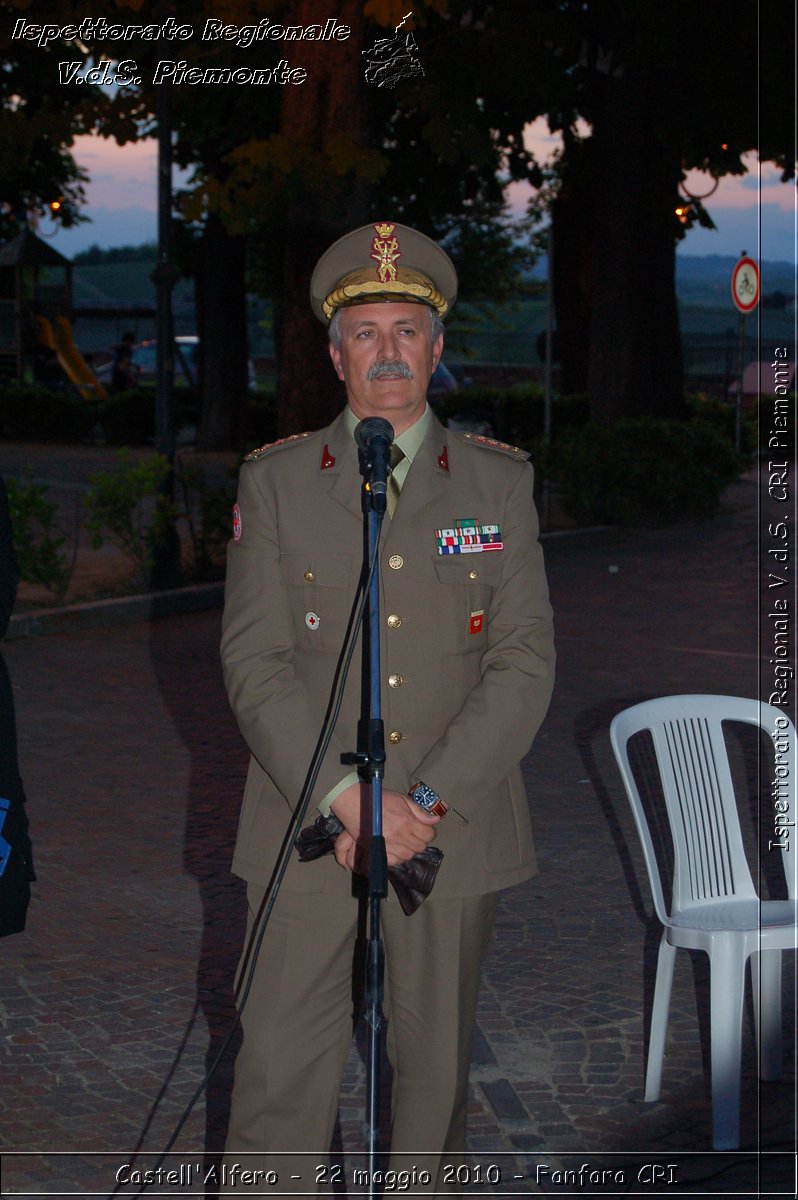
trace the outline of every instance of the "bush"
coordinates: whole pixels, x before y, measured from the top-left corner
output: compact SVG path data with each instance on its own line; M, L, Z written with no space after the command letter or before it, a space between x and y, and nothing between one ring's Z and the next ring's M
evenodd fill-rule
M118 455L118 469L114 472L97 472L90 477L91 488L84 500L90 515L85 524L92 535L92 548L99 549L106 537L137 563L139 583L145 584L151 572L156 551L165 544L173 530L178 514L175 508L161 492L169 473L169 463L165 457L157 454L136 464L131 463L126 450L119 450Z
M100 421L106 442L112 445L142 445L150 443L154 440L155 428L155 393L153 389L136 388L115 393L100 406Z
M74 540L70 559L63 550L68 538L56 523L56 505L47 498L48 487L29 482L25 483L9 478L6 482L11 523L14 537L14 547L21 579L42 585L54 593L57 603L62 603L70 584L77 556L77 534Z
M156 392L154 388L144 386L114 393L100 406L99 417L106 443L113 445L151 445L155 439L156 415ZM176 429L180 429L190 419L196 419L196 400L190 388L176 387L173 393L174 421Z
M7 439L52 442L84 440L97 421L97 402L87 401L68 391L53 391L39 384L11 383L2 386L0 393L0 434Z
M743 414L744 426L749 426L751 430L751 439L762 461L791 462L795 461L795 449L794 422L796 407L796 393L792 392L787 395L762 395L756 399L752 407L745 409Z
M624 418L611 425L590 423L554 447L553 470L563 502L570 513L581 522L660 526L688 517L707 517L716 511L722 491L739 476L742 464L729 441L713 426L701 420L683 422L665 421L651 417Z
M734 446L736 430L736 407L734 403L726 403L709 397L703 393L697 393L686 397L686 412L689 419L703 421L712 425L730 444ZM755 455L757 447L757 425L756 412L745 408L741 414L741 454L749 463Z
M202 462L194 458L182 457L175 470L175 480L184 508L180 516L187 526L192 552L194 576L199 582L218 578L223 574L224 550L230 535L231 510L235 499L237 468L230 470L224 483L213 485L207 477Z
M434 399L433 406L437 415L444 422L453 417L489 422L496 438L535 453L543 436L545 425L545 401L542 389L534 383L516 383L507 388L483 386L465 388L459 392ZM573 428L583 425L588 420L588 403L586 395L554 398L552 412L552 440L556 441Z

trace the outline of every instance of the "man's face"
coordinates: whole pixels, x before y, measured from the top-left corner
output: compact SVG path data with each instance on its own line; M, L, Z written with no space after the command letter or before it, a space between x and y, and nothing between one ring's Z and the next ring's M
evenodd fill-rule
M432 340L430 313L423 305L404 302L357 305L344 309L340 316L341 348L330 345L330 354L338 377L345 382L349 406L357 418L382 417L389 421L398 435L415 422L424 412L428 382L442 354L443 337Z

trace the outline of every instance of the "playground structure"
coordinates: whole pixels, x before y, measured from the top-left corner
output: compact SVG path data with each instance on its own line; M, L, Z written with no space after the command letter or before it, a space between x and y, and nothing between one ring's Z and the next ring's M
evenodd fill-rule
M75 345L70 322L64 316L57 316L55 322L55 332L49 319L36 314L37 346L42 348L55 358L64 372L85 399L107 399L107 393Z
M72 266L71 262L27 228L0 249L0 379L23 382L31 378L57 387L68 380L84 399L107 399L107 394L76 347L72 334Z

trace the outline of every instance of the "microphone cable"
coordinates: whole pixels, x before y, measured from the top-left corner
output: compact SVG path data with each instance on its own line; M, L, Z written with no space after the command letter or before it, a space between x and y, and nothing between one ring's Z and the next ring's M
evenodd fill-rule
M378 527L374 553L369 562L367 571L362 571L351 609L344 638L331 685L329 700L319 736L313 752L298 803L290 819L272 873L242 956L234 994L237 1011L235 1019L214 1058L181 1115L168 1141L151 1170L155 1173L160 1169L217 1068L233 1037L239 1019L250 993L262 941L288 865L295 841L308 810L311 796L338 719L359 630L362 626L371 583L377 562L383 513L377 513ZM145 1182L135 1194L136 1198L141 1197L149 1185Z

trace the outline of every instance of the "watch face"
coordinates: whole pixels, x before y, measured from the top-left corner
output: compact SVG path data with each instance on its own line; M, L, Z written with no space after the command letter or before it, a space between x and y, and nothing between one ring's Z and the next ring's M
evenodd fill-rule
M427 811L433 807L440 797L430 788L426 784L420 783L416 787L411 794L414 802Z

